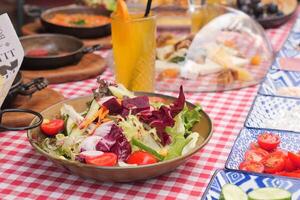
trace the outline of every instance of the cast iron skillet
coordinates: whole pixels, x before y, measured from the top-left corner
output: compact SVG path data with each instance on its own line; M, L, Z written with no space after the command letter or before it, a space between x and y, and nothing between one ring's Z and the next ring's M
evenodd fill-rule
M38 70L45 69L53 69L64 66L70 65L76 63L81 59L84 54L93 52L100 49L102 47L99 45L95 45L91 47L85 47L82 41L72 36L57 34L36 34L38 35L25 36L20 38L21 43L24 49L25 53L24 59L22 65L22 69ZM32 56L26 55L29 51L39 49L46 50L50 55L42 56Z
M110 23L104 25L92 27L75 27L77 26L71 27L63 26L49 22L49 19L53 17L55 13L72 14L79 13L100 15L110 17L111 11L109 11L103 8L93 8L82 6L74 5L70 5L72 6L66 6L58 7L46 10L47 11L42 12L41 16L41 20L42 24L46 30L47 31L53 33L57 33L66 34L74 36L81 38L97 38L107 36L111 34L111 27Z
M11 106L12 101L18 96L16 95L22 95L27 96L31 95L37 91L44 89L48 84L47 80L43 78L38 78L31 81L27 83L23 83L21 74L19 73L18 72L12 86L7 95L1 107L0 112L0 132L3 131L9 131L26 130L34 128L38 126L42 123L43 119L43 117L38 113L34 111L26 109L12 109ZM22 112L31 114L37 117L39 119L33 124L28 126L22 127L8 127L1 124L1 120L4 113L8 113L9 112L22 113Z

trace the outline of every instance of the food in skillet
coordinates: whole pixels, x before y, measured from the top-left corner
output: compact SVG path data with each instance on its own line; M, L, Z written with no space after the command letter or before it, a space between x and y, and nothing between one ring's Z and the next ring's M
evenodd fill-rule
M105 16L90 14L79 14L81 13L74 14L70 14L58 13L48 20L51 22L51 23L63 26L74 27L90 27L101 26L110 23L110 18Z
M61 158L101 166L112 166L145 165L160 162L178 157L188 153L195 147L199 134L192 131L192 127L201 120L200 111L201 107L197 106L193 109L188 109L185 103L185 97L182 88L177 99L170 104L163 99L156 97L140 96L136 96L121 85L113 84L108 83L102 80L98 80L100 87L94 90L94 98L89 105L89 109L82 113L76 112L76 108L65 104L61 109L61 116L56 119L45 120L41 127L42 132L47 136L41 144L41 148L52 155Z
M239 187L235 185L231 184L226 184L222 187L222 191L219 200L291 200L292 198L292 194L288 191L283 189L271 187L259 188L255 189L251 191L247 194Z
M262 172L272 174L276 174L278 175L291 177L300 178L300 156L299 152L297 153L283 150L279 148L280 140L279 136L275 134L265 132L257 137L257 143L252 143L249 150L245 153L244 161L240 164L239 169L247 171L262 173Z

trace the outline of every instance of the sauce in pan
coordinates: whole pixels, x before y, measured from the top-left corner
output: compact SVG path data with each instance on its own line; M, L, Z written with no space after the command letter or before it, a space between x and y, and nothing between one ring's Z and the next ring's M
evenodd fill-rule
M101 26L110 23L110 18L105 16L90 14L69 14L57 13L59 14L55 14L49 21L50 22L58 25L72 27L90 27Z

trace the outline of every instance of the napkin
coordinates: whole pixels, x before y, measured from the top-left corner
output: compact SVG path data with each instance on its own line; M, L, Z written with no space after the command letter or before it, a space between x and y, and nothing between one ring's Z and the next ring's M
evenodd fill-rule
M18 72L24 57L24 51L14 28L7 14L2 14L0 17L0 108L2 105L4 100L7 95L10 88Z

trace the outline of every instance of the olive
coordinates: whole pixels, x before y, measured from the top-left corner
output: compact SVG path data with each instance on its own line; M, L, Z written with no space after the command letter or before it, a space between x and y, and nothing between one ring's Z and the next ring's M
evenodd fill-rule
M238 0L237 3L238 7L240 7L240 8L244 5L246 5L246 0Z
M250 4L250 0L238 0L237 2L237 6L240 8L244 5L249 5Z
M262 4L258 4L253 8L253 12L256 17L261 17L259 16L263 15L264 11L263 5Z
M283 16L285 14L281 11L278 11L276 14L276 16Z
M272 4L268 4L267 7L267 12L270 14L274 14L278 12L278 6L276 4L270 3Z
M251 0L251 4L257 4L261 2L260 0Z

